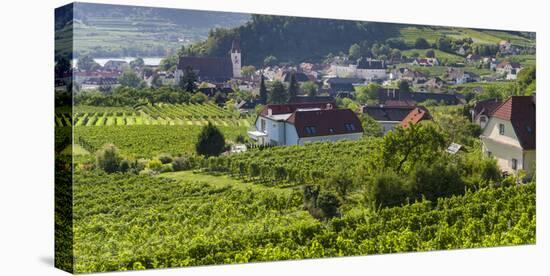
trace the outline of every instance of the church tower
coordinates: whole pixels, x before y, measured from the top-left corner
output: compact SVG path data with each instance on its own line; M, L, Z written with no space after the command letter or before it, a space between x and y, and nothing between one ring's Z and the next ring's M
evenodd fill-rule
M241 76L241 53L240 44L238 39L234 39L232 43L231 54L231 59L233 71L233 77L236 78L240 78Z

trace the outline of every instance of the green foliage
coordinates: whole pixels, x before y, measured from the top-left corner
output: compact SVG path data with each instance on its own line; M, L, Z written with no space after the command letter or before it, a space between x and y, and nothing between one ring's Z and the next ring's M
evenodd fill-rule
M264 105L267 104L268 96L268 92L265 83L265 78L263 74L261 76L259 94L260 104Z
M101 169L108 173L112 173L119 170L119 163L121 159L119 155L118 149L112 144L106 144L96 152L96 166Z
M197 88L196 84L197 80L197 76L193 69L189 66L188 66L183 70L183 75L180 79L179 84L178 84L181 89L187 92L194 92Z
M218 156L224 151L225 147L225 140L224 136L220 130L209 122L208 125L204 126L200 133L199 133L197 141L195 146L197 154L207 156L205 157L214 156Z
M521 70L518 74L516 82L517 84L517 95L532 95L535 91L536 93L536 68L535 66L531 66Z
M144 87L145 86L143 81L134 71L130 70L125 70L122 74L118 79L119 82L121 86L125 87L136 88Z
M350 46L348 55L350 59L357 59L361 57L361 49L359 45L355 43Z
M255 65L263 64L269 66L281 62L321 61L330 53L346 52L353 43L363 43L367 45L377 42L382 42L396 34L398 30L398 25L372 22L350 21L341 21L311 18L273 16L269 15L252 15L252 20L247 24L238 28L230 29L215 29L209 33L208 39L194 46L208 56L225 56L233 40L239 36L243 54L243 63Z
M196 104L203 104L207 102L208 100L208 96L201 92L197 92L190 98L190 102Z
M328 191L321 191L317 198L316 203L317 208L321 211L321 215L323 220L327 220L330 219L339 215L338 209L341 205L340 201L339 200L335 195Z
M399 91L408 92L410 92L411 91L408 81L404 80L401 80L398 85Z
M164 153L158 156L158 160L163 164L167 164L173 162L173 157L169 154Z
M410 176L412 180L413 185L412 187L413 197L417 199L424 198L433 201L440 197L446 197L463 194L465 190L465 185L461 178L458 168L450 163L439 161L441 162L427 163L420 163L416 165Z
M295 97L298 95L300 88L298 82L297 83L295 72L292 72L290 76L290 78L288 88L288 92L289 98Z
M308 96L312 96L310 97L316 96L318 92L318 88L317 84L311 81L309 81L302 83L301 88L301 90Z
M179 171L188 170L192 168L194 164L193 165L193 161L190 156L184 155L183 155L173 159L172 163L172 167L174 171Z
M421 49L426 49L431 47L431 46L425 38L419 37L418 37L415 42L414 44L414 48Z
M274 81L272 84L272 88L270 92L269 98L269 102L272 103L278 103L278 104L286 102L288 98L288 94L286 93L285 88L282 82L278 81Z
M368 115L366 114L362 114L361 113L360 118L364 132L365 135L368 136L381 137L383 134L382 128L381 124Z
M184 153L190 154L195 153L195 146L197 137L203 128L198 125L137 125L135 126L115 126L93 127L75 127L74 133L75 141L91 152L94 152L107 143L111 143L117 146L124 156L132 156L136 158L150 158L165 153L175 156ZM239 134L246 133L247 127L225 126L219 126L219 128L228 139L233 139Z
M356 100L361 104L367 104L368 100L373 100L373 101L377 99L377 92L380 87L381 86L375 83L370 83L366 86L357 86L355 87L356 93Z
M366 186L365 187L363 194L365 202L369 207L373 208L399 206L406 203L412 195L412 189L407 181L401 176L400 176L391 170L385 170L372 177L370 177L364 182L359 183ZM362 179L363 182L366 179Z
M78 273L139 268L161 268L183 266L296 259L452 249L536 243L535 184L486 189L432 202L425 201L399 207L381 209L377 211L360 207L356 207L325 222L313 219L303 208L302 194L296 190L271 188L233 183L208 183L185 178L177 178L177 173L170 179L162 177L134 176L93 172L75 173L74 200L74 239L75 269ZM327 196L321 205L333 202L334 197Z
M386 168L390 168L398 172L410 172L416 164L423 163L432 163L439 156L445 146L445 141L444 137L436 128L433 124L412 124L405 128L398 127L384 136L384 141L382 147L382 165Z
M88 55L85 55L78 58L77 65L78 69L87 71L91 71L99 69L101 66L97 63L96 63L92 57Z

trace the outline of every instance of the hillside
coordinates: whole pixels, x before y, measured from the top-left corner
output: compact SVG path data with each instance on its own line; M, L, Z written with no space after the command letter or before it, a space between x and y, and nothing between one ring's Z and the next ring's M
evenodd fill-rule
M172 53L184 44L189 44L206 39L210 30L214 28L230 28L244 24L251 16L246 14L215 12L143 7L82 3L75 3L74 26L75 57L85 54L90 54L94 57L151 56L164 56ZM60 30L65 27L60 20L56 25L56 30Z

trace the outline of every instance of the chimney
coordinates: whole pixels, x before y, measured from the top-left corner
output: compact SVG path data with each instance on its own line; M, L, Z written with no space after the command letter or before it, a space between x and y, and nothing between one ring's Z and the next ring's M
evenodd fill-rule
M326 105L326 109L329 110L330 110L334 107L331 106L333 105L329 103Z
M272 114L272 109L270 108L268 108L268 116L271 116Z

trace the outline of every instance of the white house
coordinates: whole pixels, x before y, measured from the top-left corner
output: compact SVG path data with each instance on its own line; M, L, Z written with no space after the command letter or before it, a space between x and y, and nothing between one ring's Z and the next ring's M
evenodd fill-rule
M499 167L503 171L514 174L521 170L525 170L528 174L535 172L536 149L536 130L535 107L536 105L534 96L513 96L507 100L495 109L493 113L489 115L489 120L480 137L482 141L484 154L495 158Z
M334 109L333 103L321 102L315 103L272 104L266 105L256 119L253 130L248 131L248 136L260 145L301 145L313 142L347 140L357 140L361 138L363 134L363 129L360 120L352 110L348 109Z
M383 60L376 60L360 58L355 64L344 65L332 64L330 70L332 75L343 78L362 78L368 80L368 81L377 79L379 80L383 80L387 79L387 74L386 70L387 66Z
M472 122L479 125L483 129L485 128L489 119L490 114L492 114L495 110L497 108L503 103L497 99L488 99L486 100L478 101L475 105L471 112L472 118Z
M496 72L505 76L507 80L513 80L517 78L517 75L522 68L520 64L516 62L503 61L497 65L496 66Z

